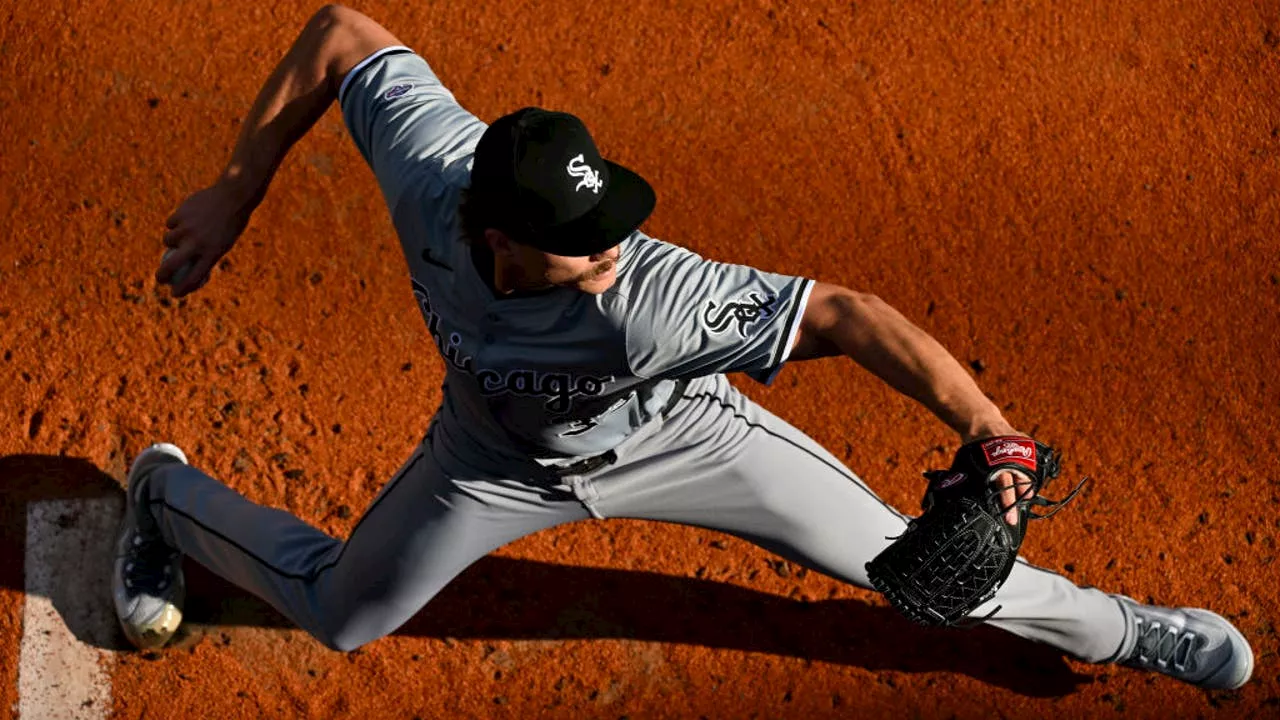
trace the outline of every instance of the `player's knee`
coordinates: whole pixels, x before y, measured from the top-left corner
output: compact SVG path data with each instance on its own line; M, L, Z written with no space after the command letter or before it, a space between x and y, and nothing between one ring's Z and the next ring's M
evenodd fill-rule
M351 652L379 637L378 633L371 633L367 624L350 617L339 617L331 615L317 619L317 622L308 628L313 637L328 648L340 652Z
M345 653L353 651L368 643L371 639L351 631L345 627L336 631L315 635L316 639L332 650Z

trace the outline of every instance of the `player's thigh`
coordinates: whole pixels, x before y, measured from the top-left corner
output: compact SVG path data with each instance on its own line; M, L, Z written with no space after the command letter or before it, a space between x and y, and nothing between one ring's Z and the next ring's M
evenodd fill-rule
M620 483L601 478L604 514L675 522L726 532L748 540L782 556L845 581L868 587L864 564L905 529L905 517L884 502L834 456L802 432L730 388L718 387L689 401L694 404L678 417L662 451L620 470L633 476Z
M324 576L320 591L332 604L333 615L355 626L368 622L395 627L405 620L469 565L498 547L545 528L587 517L587 512L573 496L513 472L511 477L497 477L444 463L428 437L368 507Z

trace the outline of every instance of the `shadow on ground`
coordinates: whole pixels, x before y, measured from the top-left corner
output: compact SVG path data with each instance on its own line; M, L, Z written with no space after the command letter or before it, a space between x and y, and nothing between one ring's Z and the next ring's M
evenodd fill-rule
M789 656L875 670L958 673L1029 696L1062 696L1093 680L1072 670L1060 652L986 626L966 631L919 628L891 610L856 600L800 601L711 581L645 572L577 567L490 556L475 563L396 633L409 636L466 639L559 639L616 638L675 643ZM28 455L0 457L0 584L22 591L26 506L28 502L56 499L122 497L121 484L84 459ZM292 624L262 602L190 561L186 565L188 587L187 622L194 627L242 626L291 628ZM70 610L74 603L110 601L107 588L70 598L51 598L64 619L81 615ZM81 641L116 649L124 648L122 637L102 644L100 630L71 627ZM103 538L104 548L114 539Z

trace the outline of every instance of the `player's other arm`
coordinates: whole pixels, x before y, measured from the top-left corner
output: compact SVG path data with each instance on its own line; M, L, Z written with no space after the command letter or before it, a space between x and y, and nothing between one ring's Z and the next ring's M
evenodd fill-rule
M222 177L247 202L260 200L275 171L292 145L319 120L337 97L343 78L360 61L380 49L401 44L390 32L368 17L352 9L337 5L326 5L311 17L295 42L264 84L244 123L235 149Z
M919 401L967 441L986 436L1016 433L997 407L981 391L972 377L942 345L878 297L825 283L816 283L806 306L789 361L841 355L849 357L897 390Z
M325 5L310 18L292 46L267 79L244 120L231 158L214 184L188 197L168 220L164 243L175 250L157 271L157 282L167 282L177 269L191 262L191 268L184 280L173 287L173 294L180 297L202 286L215 262L234 244L265 195L271 180L290 148L321 118L336 98L344 76L364 58L382 48L401 44L391 33L370 18L354 10L336 5Z

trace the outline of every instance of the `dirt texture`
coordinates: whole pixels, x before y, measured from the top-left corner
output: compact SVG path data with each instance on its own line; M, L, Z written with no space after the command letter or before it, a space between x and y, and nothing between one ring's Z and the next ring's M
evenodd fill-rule
M1237 692L1206 693L1156 675L1079 663L994 630L924 631L897 618L877 596L787 564L741 541L704 531L631 521L587 522L532 535L477 563L398 633L348 655L329 651L238 590L190 565L190 625L173 650L116 655L113 718L247 718L1256 717L1280 714L1277 543L1280 526L1280 242L1280 6L1258 0L1130 0L1063 3L746 1L609 3L484 1L358 4L426 58L462 103L486 122L526 104L572 111L587 121L605 155L645 174L660 196L647 232L711 256L875 292L935 336L969 367L1015 425L1065 452L1065 477L1095 479L1068 510L1031 530L1025 555L1082 583L1165 604L1207 606L1237 621L1258 654L1254 681ZM16 704L26 502L117 493L129 458L157 439L180 443L196 463L244 494L342 535L414 446L440 398L441 363L417 311L386 209L335 108L294 148L240 243L201 292L177 302L153 282L165 216L221 170L256 91L317 6L293 2L5 2L0 16L0 332L0 709ZM917 507L923 470L945 464L959 439L925 411L844 359L793 365L772 388L734 381L830 449L899 509Z

